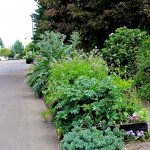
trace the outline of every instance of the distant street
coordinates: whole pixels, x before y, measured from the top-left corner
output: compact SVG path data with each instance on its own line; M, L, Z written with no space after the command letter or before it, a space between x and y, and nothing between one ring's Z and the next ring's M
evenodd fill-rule
M30 66L24 63L26 62L23 60L10 60L8 61L0 61L0 75L6 75L19 74L19 70L20 71L23 73L26 73L24 71Z
M25 75L30 65L27 65L24 60L11 60L9 61L0 61L0 150L59 150L59 142L56 136L56 130L52 124L43 122L43 120L40 115L40 112L44 111L46 108L43 101L39 99L34 98L34 96L30 88L26 85L25 80Z

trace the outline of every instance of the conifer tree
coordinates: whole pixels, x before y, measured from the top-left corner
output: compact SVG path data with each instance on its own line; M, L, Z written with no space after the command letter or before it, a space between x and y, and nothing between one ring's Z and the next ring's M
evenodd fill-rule
M102 47L104 41L110 33L114 32L118 28L124 26L131 28L139 28L143 30L149 29L150 21L150 4L149 0L92 0L88 1L86 0L36 0L38 4L38 8L35 15L36 31L37 38L39 34L45 32L43 31L49 30L58 31L69 36L73 31L78 31L81 35L82 43L82 47L84 47L88 50L96 46Z

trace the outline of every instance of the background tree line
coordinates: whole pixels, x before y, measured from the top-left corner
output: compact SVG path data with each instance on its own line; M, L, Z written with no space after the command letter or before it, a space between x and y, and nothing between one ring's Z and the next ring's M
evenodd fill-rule
M91 0L90 1L82 0L34 0L37 1L38 7L34 15L34 19L36 30L34 36L35 41L38 40L39 35L45 31L49 30L50 31L57 31L66 35L67 35L66 42L68 38L69 40L70 34L74 31L78 31L81 35L81 46L88 51L96 46L101 47L106 39L110 33L114 32L118 28L124 26L134 29L137 28L150 32L150 27L149 29L150 21L150 4L149 0Z
M24 46L23 45L21 41L17 40L16 40L12 46L10 46L10 48L5 47L3 41L1 37L0 40L0 61L2 56L3 57L8 58L8 57L12 59L18 59L22 58L25 54Z

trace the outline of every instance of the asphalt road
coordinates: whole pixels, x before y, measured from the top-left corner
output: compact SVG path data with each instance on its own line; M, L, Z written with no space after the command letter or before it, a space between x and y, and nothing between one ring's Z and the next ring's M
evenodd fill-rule
M26 85L25 80L25 75L30 65L25 64L25 60L16 60L14 61L0 61L0 150L59 150L59 142L56 136L56 130L53 125L49 123L45 123L39 113L47 109L46 108L43 101L35 98L30 88Z

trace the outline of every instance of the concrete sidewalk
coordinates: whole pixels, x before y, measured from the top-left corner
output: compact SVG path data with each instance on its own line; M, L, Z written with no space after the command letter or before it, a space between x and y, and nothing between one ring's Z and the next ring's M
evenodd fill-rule
M59 150L59 142L57 139L56 130L51 123L45 123L39 113L46 110L44 102L40 99L34 98L33 92L31 90L25 83L25 71L28 67L24 61L16 62L17 63L13 63L9 64L7 61L7 68L5 63L0 66L1 67L6 68L4 69L1 68L0 75L0 150ZM11 68L8 67L11 66Z

